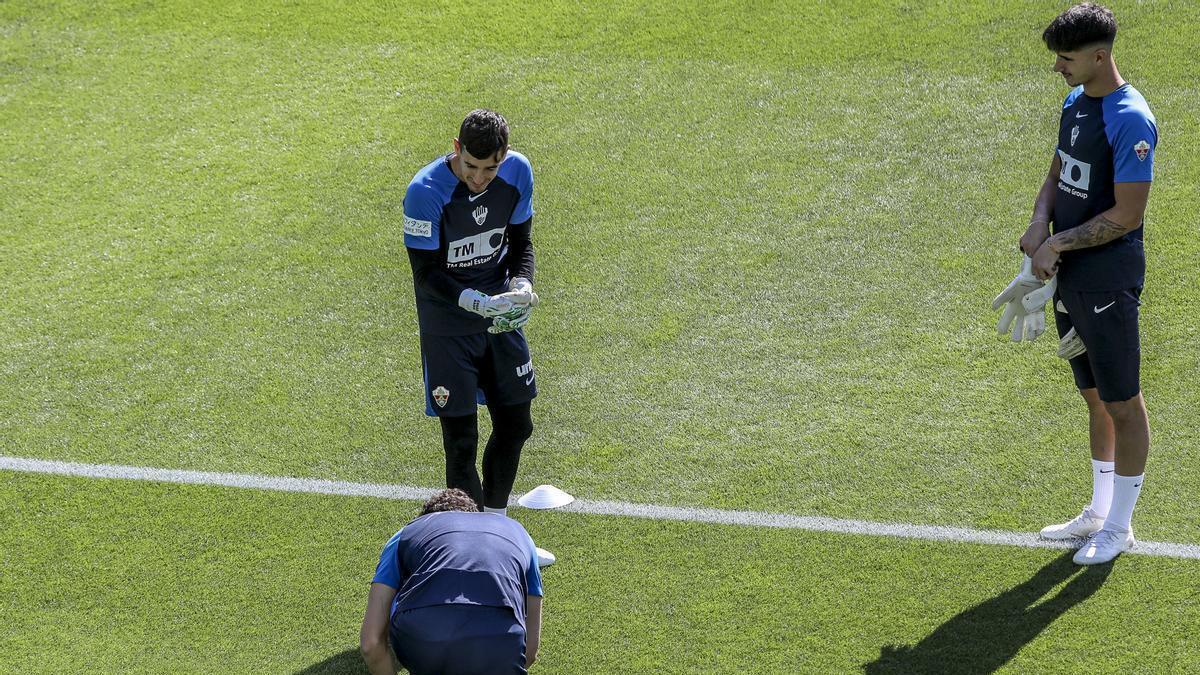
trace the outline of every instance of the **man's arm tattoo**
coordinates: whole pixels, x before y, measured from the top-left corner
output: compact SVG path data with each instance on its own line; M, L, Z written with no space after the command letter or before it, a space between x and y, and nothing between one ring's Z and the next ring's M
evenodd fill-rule
M1054 248L1060 251L1074 250L1092 247L1107 243L1121 237L1132 229L1106 218L1102 214L1093 218L1082 225L1062 232L1054 236Z

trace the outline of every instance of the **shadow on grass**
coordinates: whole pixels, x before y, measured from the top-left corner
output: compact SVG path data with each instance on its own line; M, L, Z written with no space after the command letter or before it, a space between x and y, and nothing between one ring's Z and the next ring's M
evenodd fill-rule
M1089 597L1102 586L1112 569L1112 564L1081 568L1071 561L1074 551L1068 551L1039 570L1028 580L953 617L914 646L884 646L877 660L862 666L867 675L923 673L987 674L997 670L1062 614ZM1054 596L1039 602L1049 591L1066 582Z
M364 675L369 673L361 654L357 648L351 648L297 672L296 675Z

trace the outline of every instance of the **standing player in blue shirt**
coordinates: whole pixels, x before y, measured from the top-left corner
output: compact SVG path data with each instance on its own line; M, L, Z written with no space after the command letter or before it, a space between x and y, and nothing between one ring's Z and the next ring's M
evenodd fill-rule
M1139 299L1144 282L1143 219L1152 181L1154 152L1158 137L1155 120L1141 94L1122 79L1111 54L1118 27L1109 9L1087 3L1073 6L1056 18L1042 34L1047 47L1056 54L1054 69L1073 87L1062 108L1056 154L1036 201L1032 220L1019 245L1033 260L1033 273L1044 280L1057 274L1056 317L1060 339L1074 329L1087 351L1070 359L1075 381L1088 407L1093 476L1093 500L1075 519L1044 528L1040 534L1048 539L1089 538L1073 558L1078 565L1106 563L1135 544L1130 520L1141 488L1150 439L1148 418L1140 387Z
M383 549L372 582L360 635L360 649L373 675L395 675L389 644L398 661L413 675L432 674L525 673L535 659L540 641L543 590L535 547L527 532L515 521L497 514L479 513L474 500L459 489L439 491L424 504L420 515L391 537Z
M463 489L485 510L504 514L517 471L521 449L533 431L530 403L537 393L529 348L522 330L537 296L533 294L534 253L531 239L533 178L530 162L508 146L509 125L497 112L479 109L467 114L453 143L453 152L429 163L410 181L404 201L404 238L413 271L424 378L427 415L439 417L446 459L446 487ZM477 404L486 403L492 422L492 432L483 451L482 480L475 466L478 442Z

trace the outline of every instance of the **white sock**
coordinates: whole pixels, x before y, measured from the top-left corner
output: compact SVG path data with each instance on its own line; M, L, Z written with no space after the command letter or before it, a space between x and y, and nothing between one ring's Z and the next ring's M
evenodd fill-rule
M1103 527L1110 530L1127 531L1131 529L1131 517L1142 486L1144 474L1136 476L1125 476L1113 473L1114 479L1112 503Z
M1105 517L1109 512L1112 500L1113 490L1113 479L1115 468L1115 463L1111 461L1103 461L1092 459L1093 479L1093 495L1089 509L1099 517Z
M507 508L493 508L484 506L484 512L491 513L496 513L507 517Z

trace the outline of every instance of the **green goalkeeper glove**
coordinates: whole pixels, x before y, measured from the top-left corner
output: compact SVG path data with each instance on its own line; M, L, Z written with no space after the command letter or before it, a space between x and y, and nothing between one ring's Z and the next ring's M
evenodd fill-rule
M470 288L463 290L458 299L458 305L463 309L487 318L494 318L512 312L514 309L530 305L533 301L534 296L530 287L526 290L511 290L507 292L495 295L490 295Z
M526 294L528 298L528 303L517 305L510 311L493 318L493 325L488 328L489 333L496 334L518 330L528 322L533 308L538 304L539 298L533 290L531 282L527 279L519 277L514 279L509 283L510 293L519 293Z

